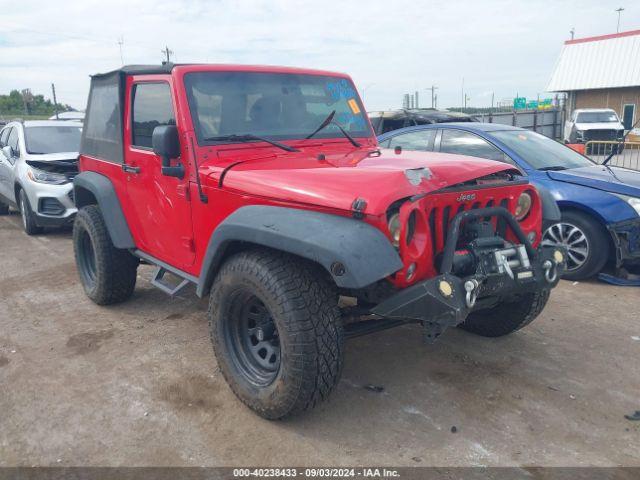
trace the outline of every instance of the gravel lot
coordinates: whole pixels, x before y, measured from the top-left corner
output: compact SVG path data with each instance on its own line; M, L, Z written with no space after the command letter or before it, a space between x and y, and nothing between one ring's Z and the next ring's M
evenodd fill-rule
M205 314L206 304L191 291L172 299L149 285L150 267L141 268L137 291L129 302L109 309L93 305L85 296L77 280L69 232L54 232L31 238L21 232L18 214L0 217L0 241L2 256L0 287L0 466L57 465L205 465L209 466L362 465L424 466L487 465L611 465L640 466L640 423L623 417L640 409L640 291L592 283L560 283L543 315L525 330L504 339L483 339L455 329L448 331L436 345L422 345L420 328L409 326L349 341L343 378L330 401L304 416L272 423L255 416L237 401L218 373L209 340ZM364 389L367 384L385 387L381 393Z

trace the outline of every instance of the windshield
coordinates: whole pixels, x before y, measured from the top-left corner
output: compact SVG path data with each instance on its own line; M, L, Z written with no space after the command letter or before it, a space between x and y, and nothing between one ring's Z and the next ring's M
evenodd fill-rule
M78 126L53 126L25 127L25 142L27 152L31 154L47 154L67 152L79 152L81 133L82 128L79 124Z
M618 122L619 120L615 112L582 112L577 115L576 123L603 123Z
M535 132L515 130L492 132L492 136L503 143L518 154L519 156L533 168L538 169L565 169L593 166L593 162L571 149L549 138Z
M192 116L199 142L204 143L215 143L222 140L205 140L230 135L257 135L275 140L292 139L303 139L312 132L335 110L334 121L353 137L370 137L371 133L365 113L352 83L345 78L327 76L246 72L199 72L186 74L185 81ZM344 138L337 125L331 123L313 138Z

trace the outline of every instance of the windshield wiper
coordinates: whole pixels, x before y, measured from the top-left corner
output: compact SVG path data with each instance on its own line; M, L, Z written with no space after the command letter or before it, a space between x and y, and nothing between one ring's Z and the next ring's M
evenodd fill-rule
M624 143L627 137L632 130L640 123L640 118L635 124L631 126L631 127L623 137L616 145L608 156L601 164L606 166L608 162L612 159L615 154L619 153L620 147L622 145L624 145Z
M261 141L265 142L289 152L297 152L301 151L297 149L276 141L271 140L267 138L251 134L244 134L240 135L234 134L224 135L220 136L208 137L203 140L208 141L225 141L238 142Z
M568 167L557 165L556 166L552 166L544 167L537 169L540 171L559 171L566 170L569 168Z
M337 110L333 110L314 131L304 138L309 139L316 135L319 132L331 124L335 125L354 147L359 147L362 145L354 139L343 127L336 122L333 121L336 111Z

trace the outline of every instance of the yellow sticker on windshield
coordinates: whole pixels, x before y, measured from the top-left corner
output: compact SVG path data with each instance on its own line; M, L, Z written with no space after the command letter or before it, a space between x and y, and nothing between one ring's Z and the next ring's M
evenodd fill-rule
M354 100L353 98L348 100L348 104L350 107L354 115L360 114L360 110L358 105L355 99Z

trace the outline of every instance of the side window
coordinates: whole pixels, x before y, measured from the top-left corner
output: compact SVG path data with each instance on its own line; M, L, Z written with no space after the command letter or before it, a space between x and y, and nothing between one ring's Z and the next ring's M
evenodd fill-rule
M9 127L4 129L3 129L1 133L0 134L0 148L1 148L7 145L7 141L11 128Z
M132 145L145 148L152 148L152 134L155 127L165 125L175 125L175 118L169 84L164 83L141 83L135 85L133 95L132 122Z
M464 155L500 161L513 164L512 160L500 150L475 134L458 130L448 129L443 129L441 138L440 151L443 153L448 153Z
M392 137L385 147L392 148L399 146L404 150L415 151L431 151L433 148L433 144L436 132L435 128L428 130L424 130L406 133Z
M16 128L12 128L7 141L7 145L11 146L14 151L16 156L20 155L19 154L19 140L18 129Z

